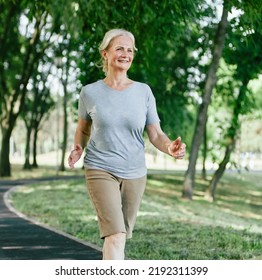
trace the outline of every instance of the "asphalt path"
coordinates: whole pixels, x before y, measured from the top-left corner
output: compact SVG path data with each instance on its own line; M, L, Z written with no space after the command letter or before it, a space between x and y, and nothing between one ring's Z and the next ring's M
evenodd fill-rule
M12 188L38 181L37 179L32 180L25 180L9 181L0 180L0 260L102 260L102 254L100 250L93 245L66 234L36 223L17 212L7 201L7 193ZM44 180L64 179L62 176L58 178L47 178ZM71 179L75 177L65 177Z

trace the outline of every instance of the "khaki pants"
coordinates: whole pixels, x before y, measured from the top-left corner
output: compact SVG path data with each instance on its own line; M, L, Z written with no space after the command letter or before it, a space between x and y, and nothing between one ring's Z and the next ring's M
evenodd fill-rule
M135 179L125 179L119 178L104 170L92 169L86 169L86 181L89 194L97 214L100 232L100 237L103 238L118 233L126 233L127 239L132 237L132 233L136 220L137 214L146 185L146 176Z

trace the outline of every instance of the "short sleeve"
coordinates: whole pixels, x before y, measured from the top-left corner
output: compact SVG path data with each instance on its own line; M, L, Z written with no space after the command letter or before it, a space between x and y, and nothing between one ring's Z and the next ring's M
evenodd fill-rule
M156 101L154 96L149 86L148 89L147 110L146 121L146 125L153 124L160 122L160 120L157 111L156 105Z
M83 88L82 89L79 96L78 105L78 117L79 117L85 120L91 120L91 118L89 114L88 113L86 103L87 101L85 99Z

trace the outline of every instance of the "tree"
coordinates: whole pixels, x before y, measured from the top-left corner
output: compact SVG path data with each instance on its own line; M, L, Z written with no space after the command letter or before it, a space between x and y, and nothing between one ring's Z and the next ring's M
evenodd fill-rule
M60 33L63 39L57 45L54 50L55 62L58 72L60 81L62 85L63 91L63 100L62 104L63 110L63 137L61 149L62 150L61 161L59 169L61 171L65 171L65 156L67 148L68 136L68 104L72 98L72 94L76 89L76 82L78 70L76 64L79 59L79 46L73 42L80 40L73 37L70 33L70 29L72 29L74 18L72 18L65 28L62 29ZM76 36L75 34L72 35Z
M192 142L188 168L186 172L183 189L182 196L187 199L192 199L193 189L194 185L195 169L199 149L202 142L207 120L207 115L208 107L211 101L211 96L217 80L216 73L219 65L219 61L222 55L228 22L228 11L229 9L226 1L224 1L222 17L218 25L217 31L214 40L214 47L212 56L212 60L206 77L204 89L203 91L202 102L199 108L195 130Z
M37 138L41 123L44 119L48 117L48 114L55 104L50 91L50 85L46 82L50 73L50 69L46 72L44 72L46 65L43 65L44 61L42 61L37 71L33 75L31 81L30 80L32 89L26 96L24 105L21 112L21 116L24 121L27 131L25 153L25 158L24 169L31 169L31 167L38 167L37 160ZM33 134L33 164L30 163L31 139L32 132Z
M1 2L0 27L0 49L1 53L0 62L0 114L2 138L0 157L0 176L11 176L11 167L9 157L9 144L12 131L24 105L25 99L28 91L27 88L29 80L33 73L37 70L39 62L48 48L55 41L59 39L59 32L65 15L70 18L74 1L68 0L46 1L48 0L38 1L32 1L28 0L22 1L15 1L9 1Z
M261 33L255 29L251 30L249 29L243 30L243 26L242 21L248 20L244 14L240 19L238 24L235 23L230 33L230 43L225 50L225 58L228 63L236 65L236 69L234 75L235 80L240 84L239 92L234 103L233 111L231 123L226 134L226 147L224 157L220 163L218 168L214 174L207 190L206 193L207 198L212 201L215 199L215 193L217 185L222 177L228 163L231 155L234 150L240 126L240 122L239 120L240 116L249 113L254 105L252 102L253 94L248 88L248 84L251 80L256 78L261 72L262 68L262 49L259 43L262 39Z
M23 120L26 128L26 136L25 155L25 160L23 168L25 169L29 169L31 168L30 161L30 144L32 128L33 124L32 125L33 119L33 103L28 94L27 95L27 96L23 109L20 114Z
M50 39L53 33L52 29L48 34L47 22L50 25L45 1L40 2L20 1L13 1L10 3L4 2L3 7L3 13L1 13L1 23L4 23L0 33L1 43L0 76L1 90L1 117L0 115L1 125L2 139L0 157L0 176L11 176L11 167L9 157L9 147L11 134L14 128L15 124L24 104L27 91L28 82L33 72L37 69L38 61L42 57L44 52L50 43ZM23 19L25 24L21 27L20 23Z
M59 65L57 65L61 71L61 75L60 79L63 89L63 136L62 145L61 149L62 149L61 161L59 170L61 171L65 171L65 156L67 147L68 131L68 109L69 93L68 89L70 77L74 71L72 69L72 65L71 65L73 60L72 51L72 42L70 38L65 38L63 41L63 46L61 43L60 47L60 51L60 55L64 54L62 58L58 58L60 61Z

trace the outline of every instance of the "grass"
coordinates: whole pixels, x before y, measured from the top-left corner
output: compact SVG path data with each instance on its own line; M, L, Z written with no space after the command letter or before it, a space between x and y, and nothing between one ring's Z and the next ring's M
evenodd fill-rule
M66 171L59 171L57 167L53 166L42 166L38 168L33 168L29 170L24 170L21 164L12 164L12 168L11 170L12 176L10 177L1 177L1 179L6 180L11 180L9 181L24 179L29 179L49 177L69 176L76 175L82 175L83 171L80 168L72 170L67 169Z
M204 199L204 193L208 183L197 177L193 201L189 202L181 199L181 188L184 174L177 172L171 175L158 174L148 175L147 187L138 216L136 225L132 239L127 241L126 253L128 258L135 259L181 259L185 260L192 259L239 259L262 259L262 226L261 222L262 214L262 188L260 183L262 179L262 174L258 173L251 174L247 173L242 174L230 173L225 175L218 187L215 202L211 203ZM84 179L76 180L54 181L20 187L11 195L12 203L18 210L41 222L73 235L81 239L86 240L101 247L103 243L99 238L96 216L86 190Z

